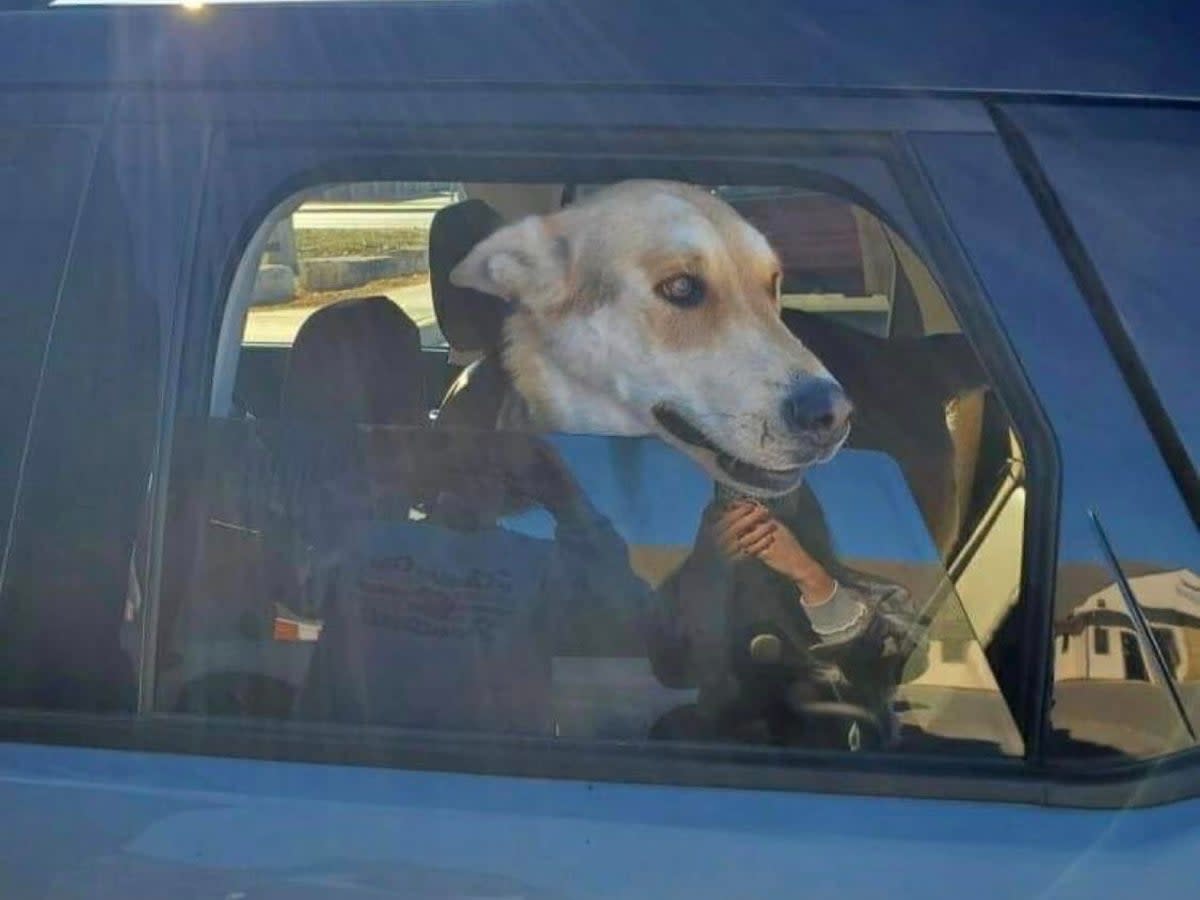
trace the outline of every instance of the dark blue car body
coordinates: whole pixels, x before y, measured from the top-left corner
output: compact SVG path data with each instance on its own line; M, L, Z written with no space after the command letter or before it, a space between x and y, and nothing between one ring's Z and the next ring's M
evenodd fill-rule
M1142 723L1135 698L1111 702L1112 728L1148 734L1141 753L1090 756L1069 742L1072 707L1052 689L1052 622L1078 566L1200 571L1200 416L1196 247L1200 245L1200 9L1187 4L772 2L435 2L0 11L0 724L0 895L7 897L837 897L1194 897L1200 834L1200 765L1186 684L1156 692L1170 727ZM1022 760L794 756L766 766L731 752L426 740L409 746L376 735L305 737L253 722L209 722L153 712L143 678L102 635L126 594L137 535L156 532L174 422L207 410L222 303L253 230L279 201L307 185L342 180L454 178L467 165L482 180L606 180L638 175L785 180L804 170L836 182L900 229L966 305L957 311L1031 450L1021 619L1014 623L1005 691L1025 743ZM133 564L153 584L156 549Z

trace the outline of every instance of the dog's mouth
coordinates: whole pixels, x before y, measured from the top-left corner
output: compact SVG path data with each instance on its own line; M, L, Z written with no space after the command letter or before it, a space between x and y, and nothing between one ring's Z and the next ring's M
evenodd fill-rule
M755 465L721 449L700 429L688 421L679 413L665 404L657 404L651 411L658 425L672 438L689 449L702 452L705 457L710 457L716 468L734 484L753 491L766 494L781 494L794 489L800 482L807 467L802 465L780 469L770 469Z

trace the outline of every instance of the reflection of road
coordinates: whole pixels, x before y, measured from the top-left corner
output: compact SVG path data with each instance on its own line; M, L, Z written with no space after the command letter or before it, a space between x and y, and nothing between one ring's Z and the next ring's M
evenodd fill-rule
M327 228L332 229L375 229L429 227L433 214L454 200L450 195L440 195L399 202L368 203L326 202L322 201L303 204L293 215L293 226L297 229Z
M252 309L248 312L243 342L256 344L291 344L302 323L320 307L314 306L303 307L263 308ZM440 344L442 339L436 323L429 283L387 289L383 293L399 305L413 320L421 330L422 344L428 346Z
M918 728L927 735L938 738L987 742L994 744L1010 755L1020 755L1023 751L1022 740L1005 702L998 689L984 690L906 684L899 687L897 698L901 705L900 718L903 724Z

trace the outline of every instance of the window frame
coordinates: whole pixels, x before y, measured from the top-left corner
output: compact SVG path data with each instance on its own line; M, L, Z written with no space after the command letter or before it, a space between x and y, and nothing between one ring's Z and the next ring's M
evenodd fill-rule
M407 144L388 133L365 145L362 131L322 136L320 143L329 161L295 173L261 197L224 250L199 245L179 323L171 367L178 374L177 389L167 398L162 450L155 479L159 498L169 489L170 439L176 417L208 414L218 339L231 287L266 216L286 199L315 184L372 180L484 180L529 182L604 180L653 175L722 183L795 185L828 190L859 204L904 237L927 265L980 358L991 385L1009 413L1025 447L1029 501L1026 510L1020 604L1023 631L1041 635L1026 645L1020 670L1035 680L1016 705L1006 696L1028 752L1024 760L829 753L799 749L765 752L758 748L656 744L614 747L599 743L420 734L411 737L396 730L194 718L142 709L138 716L91 721L88 728L75 715L66 730L90 734L103 745L261 758L557 778L1028 802L1047 799L1037 780L1042 707L1037 701L1048 691L1052 568L1057 527L1058 456L1048 424L910 149L900 135L780 131L746 137L715 131L694 136L643 129L617 129L603 135L577 129L502 131L449 128L414 130ZM815 176L811 160L853 155L879 162L900 206L898 216L882 202L827 172ZM154 548L144 627L150 637L157 631L163 499L155 503ZM41 716L47 738L65 737L61 721ZM225 166L214 151L206 175L210 188ZM260 151L271 144L259 129L246 145ZM240 142L230 135L225 146L235 161ZM141 660L152 681L153 653ZM154 696L143 679L142 698Z

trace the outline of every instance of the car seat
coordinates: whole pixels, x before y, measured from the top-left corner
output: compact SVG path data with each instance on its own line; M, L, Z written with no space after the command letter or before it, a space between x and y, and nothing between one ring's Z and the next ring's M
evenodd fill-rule
M501 216L485 202L475 199L446 207L435 215L430 231L429 264L434 307L439 326L450 347L451 362L466 366L447 390L437 416L437 424L441 426L491 429L495 426L497 415L510 383L499 359L504 320L508 310L507 303L497 296L451 284L449 276L454 267L480 242L503 224Z
M420 382L419 333L411 319L385 296L345 300L317 310L301 327L292 349L278 421L246 419L205 419L178 427L168 528L165 599L160 618L161 631L172 647L162 657L166 671L160 703L172 708L207 714L216 711L286 715L289 707L280 685L298 677L292 655L272 641L275 620L281 606L293 609L317 604L303 586L304 550L315 524L330 530L339 527L335 511L313 502L324 479L336 477L349 458L327 451L347 448L346 438L362 423L419 425L425 421Z
M280 419L287 422L337 422L418 425L424 417L419 330L413 320L386 296L373 296L344 300L321 308L303 323L294 342L282 393Z

